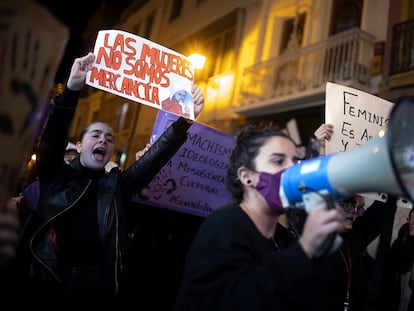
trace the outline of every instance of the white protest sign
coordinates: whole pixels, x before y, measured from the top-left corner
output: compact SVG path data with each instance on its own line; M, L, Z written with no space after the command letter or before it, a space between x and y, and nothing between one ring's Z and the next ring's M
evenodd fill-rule
M326 86L326 100L325 109L326 123L334 124L334 132L330 141L326 141L326 153L350 151L356 147L366 143L373 137L377 137L380 130L386 130L390 112L394 104L378 97L356 89L328 82Z
M330 141L326 141L326 153L343 152L349 151L366 143L372 138L377 136L382 129L386 132L390 113L394 104L386 100L359 90L345 86L328 82L326 86L326 102L325 109L326 123L334 124L334 132ZM370 198L384 201L380 193L376 194L360 194Z
M92 71L88 72L86 83L91 86L155 108L163 110L194 120L194 105L192 100L191 91L194 78L194 69L192 64L185 56L163 46L141 37L127 32L116 30L103 30L98 32L94 50L96 58Z
M334 124L334 132L330 141L326 141L326 153L341 152L349 151L366 143L373 137L376 137L381 130L386 131L390 113L394 105L393 103L378 97L356 89L328 82L326 88L326 102L325 109L326 123ZM398 217L403 209L403 213L410 208L412 204L403 198L400 198L397 202L397 209L396 216L394 220L393 238L407 218ZM362 193L368 203L374 200L384 200L380 193ZM375 256L375 251L378 241L374 241L369 247L371 255ZM350 162L349 165L354 165Z

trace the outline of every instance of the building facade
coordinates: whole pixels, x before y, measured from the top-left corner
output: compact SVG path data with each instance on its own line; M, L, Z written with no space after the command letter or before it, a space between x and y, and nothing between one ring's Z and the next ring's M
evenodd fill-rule
M356 88L392 101L405 94L413 94L414 76L413 4L408 0L233 0L226 1L213 0L136 0L123 10L117 22L109 28L123 30L138 35L188 56L196 52L206 57L205 67L195 72L195 83L202 88L205 99L205 107L197 121L229 133L235 133L240 125L246 122L270 121L282 128L288 128L297 139L299 144L305 145L317 127L324 121L325 87L328 81ZM116 134L117 153L113 160L123 167L133 162L136 151L144 147L148 141L157 112L152 108L96 90L90 90L82 97L70 135L76 136L84 125L97 118L111 124ZM84 36L93 48L96 30L109 26L104 25L104 13L98 12Z

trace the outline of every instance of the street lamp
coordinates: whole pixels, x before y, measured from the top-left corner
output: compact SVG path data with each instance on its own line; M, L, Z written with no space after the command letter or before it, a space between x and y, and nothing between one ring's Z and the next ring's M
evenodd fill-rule
M204 66L206 59L206 57L202 55L197 53L194 53L188 57L189 60L193 65L195 69L202 69Z

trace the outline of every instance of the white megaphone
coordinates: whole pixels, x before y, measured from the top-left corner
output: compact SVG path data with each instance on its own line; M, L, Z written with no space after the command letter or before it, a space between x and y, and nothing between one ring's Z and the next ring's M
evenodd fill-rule
M354 194L362 193L377 192L396 195L412 201L414 196L414 123L412 119L414 115L414 97L405 97L396 103L391 111L387 131L372 139L367 143L347 152L335 153L303 161L285 170L281 178L281 184L279 194L284 208L294 207L303 208L307 211L315 204L315 200L322 200L326 194L338 200L345 199Z

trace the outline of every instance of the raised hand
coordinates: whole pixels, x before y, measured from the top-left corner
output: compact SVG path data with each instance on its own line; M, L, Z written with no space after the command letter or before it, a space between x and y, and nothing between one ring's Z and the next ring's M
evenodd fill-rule
M95 60L95 56L93 53L89 52L87 55L79 58L76 58L72 66L69 78L68 79L67 86L70 90L75 91L79 91L85 86L87 72L92 69L93 64Z
M194 107L194 114L195 118L199 115L202 110L204 106L204 98L201 90L197 85L193 84L191 92L193 97Z
M333 126L332 124L324 123L326 124L321 124L319 128L314 132L315 137L320 141L327 140L329 141L331 138L333 134Z

